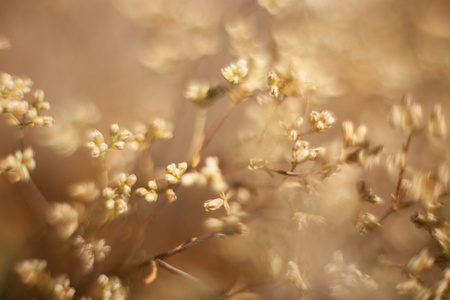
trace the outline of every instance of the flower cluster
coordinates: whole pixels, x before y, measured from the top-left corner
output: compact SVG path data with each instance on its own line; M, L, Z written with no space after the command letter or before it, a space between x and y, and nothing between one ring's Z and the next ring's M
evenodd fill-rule
M186 90L184 94L185 98L191 101L200 107L207 107L212 104L215 100L225 92L225 89L221 86L212 86L205 83L193 82L188 85Z
M52 203L51 207L47 213L47 219L50 224L55 228L59 236L63 239L68 239L77 229L79 225L78 214L77 210L70 204L65 202L59 203Z
M247 75L249 70L248 69L248 64L246 60L239 60L238 62L231 64L228 66L222 69L221 70L223 77L229 82L236 85L242 83L244 79Z
M402 99L402 103L397 105L393 106L391 111L390 122L393 127L409 134L416 130L420 128L423 118L422 107L418 104L412 101L410 97L406 97Z
M44 92L41 90L37 90L34 94L34 101L30 102L24 99L25 94L28 94L31 90L32 81L28 79L18 77L14 77L6 73L0 73L0 112L11 124L22 127L27 126L42 126L51 127L54 122L53 118L42 114L50 109L50 104L44 100Z
M18 150L13 154L8 155L5 159L0 160L0 174L4 174L9 178L11 182L26 181L30 180L30 176L29 171L35 170L36 164L34 158L34 151L30 148L28 148L23 151Z
M314 131L319 132L324 132L329 129L330 129L335 120L331 114L330 112L326 111L319 112L315 111L312 111L309 116L309 119L311 127Z
M132 134L128 130L124 130L120 131L118 124L111 125L109 133L110 137L110 142L108 145L105 141L103 136L101 132L97 130L91 131L91 141L86 144L87 147L90 151L90 155L93 157L104 157L109 150L114 149L123 150L127 142L129 142L132 138Z
M36 286L38 290L39 290L50 299L63 300L70 300L74 298L76 290L70 286L70 280L64 275L53 277L49 274L51 273L46 270L47 266L47 261L39 259L33 259L29 260L23 260L15 265L15 270L24 284L30 287Z
M297 140L294 144L293 148L292 149L292 160L293 164L298 164L305 161L306 160L314 160L324 155L325 149L324 147L320 147L310 148L309 142L308 142L304 140Z
M157 185L156 180L155 180L148 181L147 186L148 187L141 187L137 189L136 190L136 195L140 197L144 197L147 202L154 202L156 201L158 197L157 190Z
M217 157L207 157L205 160L205 166L201 169L199 174L198 172L186 173L182 178L182 185L189 186L193 184L196 184L204 186L208 183L210 183L213 190L219 193L227 190L228 186L224 179L221 171L219 167L219 161Z
M378 288L378 284L368 275L363 273L353 264L346 264L343 258L343 252L337 251L333 253L331 262L325 266L325 271L331 279L330 288L331 295L341 298L344 297L353 297L359 293L363 292L364 294L368 291L374 291Z
M111 251L111 247L107 245L104 239L97 240L92 243L86 242L82 236L78 235L72 242L73 246L77 249L76 251L79 258L81 262L82 272L85 274L89 273L93 270L95 262L102 262Z
M128 212L128 201L131 193L132 187L136 182L137 179L135 175L133 174L128 175L124 173L121 173L116 180L112 182L111 186L103 189L102 194L104 201L103 213L106 220L111 220L113 219Z

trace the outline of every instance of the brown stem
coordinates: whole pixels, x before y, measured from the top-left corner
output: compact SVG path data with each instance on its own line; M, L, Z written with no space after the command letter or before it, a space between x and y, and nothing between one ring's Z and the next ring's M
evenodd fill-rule
M380 223L386 219L387 217L396 212L399 207L399 201L402 199L399 199L401 188L401 186L406 167L404 165L400 170L397 181L395 190L395 194L393 196L393 202L391 207L381 216L379 221ZM411 139L413 133L412 132L407 135L407 137L405 142L403 145L402 150L403 156L404 154L406 158L407 151L409 150Z
M153 260L159 259L162 260L168 257L172 256L189 249L204 243L205 242L215 237L219 234L219 232L215 232L199 238L193 238L190 240L180 245L173 249L166 252L161 253L152 257ZM147 260L144 264L148 264Z
M287 177L302 177L306 176L304 174L296 173L291 171L287 171L265 167L265 168L262 169L270 172L279 173L277 174L285 175ZM291 169L292 171L292 168Z
M202 148L205 141L205 134L206 114L207 110L203 108L198 108L195 119L193 133L191 143L186 158L190 165L194 167L198 164L199 160L199 154Z
M183 278L196 283L205 287L207 286L201 281L200 280L184 271L181 270L175 267L160 259L155 259L156 264L172 273L177 275Z
M217 132L222 126L231 114L236 106L236 104L232 104L227 109L222 117L209 132L206 136L206 137L199 151L198 150L198 155L201 156L201 155L205 150Z
M398 198L400 192L401 184L405 170L405 167L402 167L400 170L398 178L396 187L395 194L396 202ZM402 149L403 154L406 156L406 154L409 148L412 135L412 133L409 133L407 137Z

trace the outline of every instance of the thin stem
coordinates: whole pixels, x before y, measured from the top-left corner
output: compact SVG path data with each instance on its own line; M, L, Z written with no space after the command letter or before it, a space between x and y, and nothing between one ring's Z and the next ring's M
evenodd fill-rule
M193 134L191 142L189 149L187 153L187 160L191 166L195 167L199 161L199 154L202 148L203 144L205 140L205 130L207 110L204 108L198 108L197 111L195 120L194 125Z
M380 223L386 219L387 217L396 212L399 207L399 201L402 199L399 199L403 177L405 172L406 167L404 166L400 169L397 181L395 190L395 194L393 196L393 202L391 207L381 216L379 221ZM413 132L412 132L407 135L405 142L402 147L402 154L406 156L407 152L409 149Z
M270 125L275 116L275 112L276 112L281 103L281 101L277 101L276 103L275 101L275 105L273 109L270 114L268 121L266 122L265 123L264 127L258 139L259 143L262 143L263 140L269 127L269 123Z
M175 267L160 259L155 259L156 264L174 274L188 280L196 283L205 287L207 286L201 281L195 277L186 272L179 269Z
M235 102L234 104L233 102L227 109L222 117L209 132L206 136L206 137L198 153L199 156L201 156L215 135L225 122L231 114L236 106Z
M124 274L129 275L134 272L141 268L144 268L152 264L152 262L156 262L161 261L168 257L172 256L189 249L204 243L217 236L221 234L220 232L216 232L209 234L199 238L194 238L178 246L177 247L166 252L161 253L143 261L134 264L134 263L124 269Z
M215 237L220 233L216 232L215 232L199 238L193 238L190 240L180 245L173 249L166 252L161 253L153 257L154 260L158 259L162 260L168 257L172 256L189 249L204 243L205 242ZM147 260L144 264L148 264Z
M403 167L400 170L397 182L395 194L395 201L397 201L400 192L401 184L405 170L407 168ZM402 149L403 155L407 156L406 155L406 154L409 148L412 135L412 133L409 133L407 137Z
M287 177L303 177L306 175L304 174L296 173L291 171L287 171L265 167L265 168L262 169L270 172L279 173L277 174L285 175ZM292 168L291 169L292 171Z
M379 223L381 223L389 216L396 211L393 207L392 205L379 219Z

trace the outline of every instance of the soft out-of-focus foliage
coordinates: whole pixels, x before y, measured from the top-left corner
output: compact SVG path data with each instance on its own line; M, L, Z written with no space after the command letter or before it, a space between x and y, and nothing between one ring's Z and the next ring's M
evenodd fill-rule
M1 298L82 299L446 299L450 294L450 227L448 219L450 157L446 118L450 116L450 5L446 1L264 0L217 1L199 0L159 0L71 1L25 0L0 2L0 112L2 117L0 159L0 294Z

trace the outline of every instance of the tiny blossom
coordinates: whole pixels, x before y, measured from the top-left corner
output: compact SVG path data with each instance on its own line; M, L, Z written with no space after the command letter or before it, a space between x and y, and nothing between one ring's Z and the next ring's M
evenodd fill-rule
M224 191L228 189L228 186L224 179L219 166L219 161L217 157L207 157L205 160L205 165L200 171L200 173L194 172L185 174L182 178L182 185L189 186L193 184L205 185L208 183L210 183L213 190L219 193Z
M432 236L437 240L442 248L443 252L446 254L450 254L450 239L447 233L443 230L438 228L434 228L432 232Z
M211 199L204 202L204 207L206 211L213 211L218 209L223 206L224 200L220 198L214 198L216 199Z
M280 121L280 124L282 128L283 128L290 140L294 141L297 140L300 128L303 123L303 119L304 118L300 117L294 122L284 121Z
M49 102L45 101L44 100L44 94L43 90L36 90L34 94L35 101L33 103L33 107L34 107L39 111L47 111L50 109L50 105Z
M108 199L112 199L115 195L115 191L111 188L109 187L107 187L102 190L102 196Z
M136 183L137 179L136 175L132 174L126 175L128 174L122 173L118 176L118 178L113 182L113 186L117 188L116 194L117 192L120 196L122 194L126 196L130 196L131 190L133 185Z
M137 189L136 190L136 194L140 197L145 197L145 200L148 202L154 202L156 201L158 197L157 190L157 185L155 180L152 180L147 183L147 188L142 187Z
M353 123L349 121L346 121L342 123L342 128L344 140L344 145L347 146L357 147L362 145L366 139L367 127L364 125L359 126L355 132Z
M6 37L2 36L0 36L0 52L4 51L10 48L11 47L11 43L10 42Z
M227 215L219 219L215 218L209 218L205 220L204 225L208 230L215 231L220 231L226 234L235 234L233 233L241 234L246 233L248 230L247 226L240 220L247 216L246 212L242 211L240 204L236 202L232 202L227 211Z
M126 288L118 277L114 276L110 278L107 276L103 274L101 274L97 279L97 283L101 289L101 299L113 299L122 300L127 299L127 293L128 293Z
M373 230L377 229L382 226L378 223L378 222L377 218L373 215L369 213L366 213L360 212L357 220L355 224L355 228L356 228L358 232L362 234L367 232L369 230Z
M165 176L166 181L170 184L175 184L179 183L182 175L186 172L187 168L187 162L183 162L176 165L173 163L167 166L166 169L167 174Z
M390 117L389 121L393 127L409 134L415 130L419 128L422 121L422 108L419 104L412 102L409 97L405 97L399 105L394 105L392 108Z
M95 182L90 181L88 182L80 182L73 184L68 187L68 194L75 199L85 202L91 202L98 198L100 194L99 188L97 186Z
M59 300L70 300L74 298L75 293L75 289L70 286L70 280L62 277L61 279L57 280L54 287L52 292L53 294L53 298Z
M371 149L367 148L362 148L358 151L357 152L356 161L358 164L366 169L370 169L374 166L378 165L380 162L383 148L382 146L378 146Z
M166 196L168 202L171 203L175 202L177 199L177 197L174 191L172 190L174 189L168 189L164 191L164 195Z
M439 207L437 201L439 197L444 191L444 184L436 179L436 176L431 172L421 173L423 172L416 171L413 176L411 187L409 191L411 196L415 199L419 201L423 208L427 211L433 210Z
M221 194L220 192L220 198L211 199L204 202L204 207L206 211L213 211L218 209L223 206L225 201L227 200L227 196L222 192Z
M310 114L309 119L311 126L313 130L320 133L325 131L331 128L332 125L335 121L332 115L328 111L324 111L320 112L312 111Z
M77 238L73 241L73 245L78 248L78 255L81 261L82 271L85 274L91 272L94 266L94 262L96 261L100 262L104 260L106 256L110 253L111 247L107 245L104 239L97 240L92 243L87 243L81 236L77 236Z
M387 166L390 171L397 171L405 168L406 166L406 156L404 152L399 152L388 156L387 159Z
M128 143L127 144L130 149L135 150L144 150L149 148L150 142L147 138L148 132L148 126L142 123L139 123L134 127L132 137Z
M130 141L132 138L132 134L128 130L124 130L120 131L118 124L112 124L110 128L110 140L111 140L109 148L115 148L113 149L123 150L125 147L126 143Z
M37 90L34 94L35 101L31 103L26 113L26 115L29 120L29 125L52 127L54 122L53 118L49 116L43 116L39 114L42 112L47 111L51 108L49 102L44 101L44 92L41 90Z
M297 141L296 141L293 148L292 149L292 158L293 162L297 164L302 162L308 159L309 155L310 155L309 142L303 140L299 140Z
M417 274L424 271L429 269L433 266L434 262L435 261L433 257L432 258L428 249L424 249L417 255L410 259L407 265L408 268L412 273Z
M173 128L172 124L161 118L154 118L156 119L152 120L149 126L149 130L151 134L152 139L157 140L167 140L172 138L173 136Z
M34 107L30 107L26 113L26 115L29 120L29 125L35 126L39 126L52 127L54 122L53 118L49 116L43 116L39 115L38 111Z
M286 273L286 278L292 283L299 289L304 291L308 290L308 288L301 274L298 265L294 262L289 260L288 265L288 269Z
M211 183L211 186L214 191L218 192L222 192L228 189L228 186L224 179L221 171L219 167L219 159L216 157L207 157L205 160L205 165L201 170L202 175L204 175L207 181Z
M26 78L14 77L9 74L5 73L0 73L0 99L6 100L7 102L21 100L25 94L29 93L31 89L32 82L30 79Z
M446 126L445 118L442 112L442 106L438 104L434 106L434 107L429 120L427 124L427 128L426 128L428 133L434 136L441 137L445 137L447 129Z
M34 259L30 260L25 260L20 262L15 265L15 270L19 275L21 280L24 284L32 286L36 284L42 277L47 266L47 261L38 259Z
M17 150L14 155L10 154L4 159L0 161L0 174L4 174L8 176L11 182L26 181L30 179L29 171L34 170L36 165L34 158L34 151L30 148L28 148L23 151Z
M251 193L249 189L248 188L240 187L239 187L236 192L237 201L242 204L244 204L248 203L251 197Z
M70 204L66 203L52 203L51 208L48 212L47 217L48 222L54 226L58 234L62 239L66 239L70 237L75 231L78 227L78 213Z
M224 88L220 86L211 86L205 83L199 83L195 82L188 85L187 89L184 94L185 98L191 101L197 105L201 107L206 107L212 104L214 100L225 92Z
M364 181L361 180L358 184L357 188L360 198L361 201L368 202L374 204L382 204L384 201L379 196L375 195L375 194L372 189L366 189L366 185Z
M413 222L414 222L418 225L423 226L429 228L437 227L439 225L440 221L437 217L437 216L429 212L424 215L419 213L415 213L411 218Z
M275 72L272 71L267 74L267 80L269 88L269 94L274 97L278 97L283 88L284 83Z
M125 178L120 178L115 181L115 185L119 188L115 190L110 187L103 188L102 194L104 198L104 212L106 220L112 220L115 218L128 212L128 205L127 196L124 192L129 192L131 189L130 185L126 190L121 190L120 185L125 186L124 182L122 180ZM127 179L125 179L126 184ZM132 176L132 180L134 179Z
M97 157L104 156L108 150L109 149L108 145L104 142L104 138L100 131L96 130L95 130L91 132L91 136L90 139L91 141L86 144L87 147L90 151L90 155L95 158Z
M105 211L107 219L111 220L115 218L128 212L128 204L126 200L122 197L120 196L113 197L115 198L105 200L105 207L106 211Z
M343 255L341 251L335 251L332 256L332 262L331 262L325 266L325 270L330 279L329 286L333 296L343 297L344 296L348 299L350 299L353 291L357 289L363 289L367 292L372 292L378 288L378 284L368 275L363 273L353 264L346 264L343 259Z
M310 160L315 160L321 158L325 156L325 148L323 147L315 147L310 150L309 157Z
M224 78L228 81L233 84L240 84L247 75L248 74L248 70L247 61L245 60L239 60L238 62L234 64L230 64L230 65L220 70Z
M210 86L206 83L199 83L195 82L197 83L190 83L187 88L184 94L185 97L189 100L195 103L200 104L204 102L208 95L208 91Z
M417 293L421 291L423 289L417 278L414 278L407 280L399 283L399 284L396 285L396 289L397 291L400 295L404 295L412 292L413 293Z
M260 158L252 158L250 161L249 166L248 164L248 169L253 170L261 169L267 167L268 161L264 159Z

